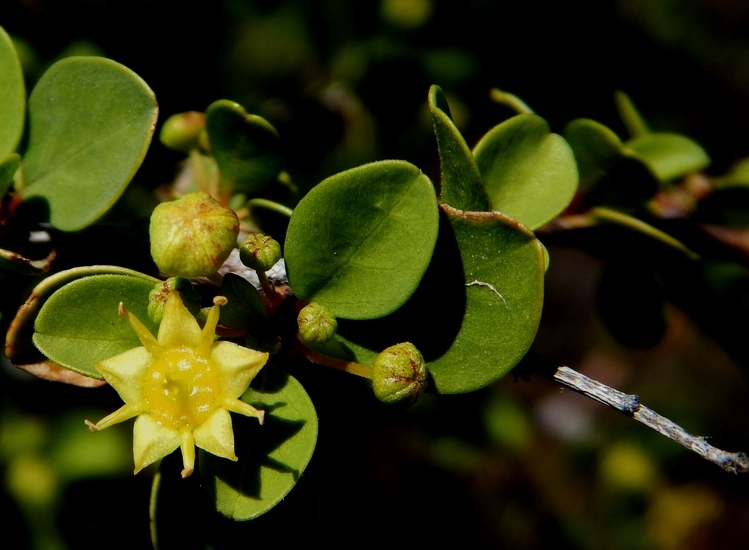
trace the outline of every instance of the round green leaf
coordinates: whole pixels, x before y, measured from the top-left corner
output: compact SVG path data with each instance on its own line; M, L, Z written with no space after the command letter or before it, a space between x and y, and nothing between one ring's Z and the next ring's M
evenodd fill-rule
M614 165L621 154L624 147L623 143L613 131L604 125L590 119L579 118L569 122L564 130L564 136L573 149L579 172L580 185L588 187L606 175L607 171Z
M55 63L40 79L29 99L30 131L28 148L23 159L26 186L20 191L25 200L37 198L48 202L50 224L65 231L79 230L91 224L104 214L120 196L142 162L151 139L158 111L154 94L142 79L129 69L111 60L93 57L70 57Z
M80 374L99 379L103 378L95 368L94 363L114 356L141 345L137 336L125 320L117 314L120 301L155 335L157 327L149 318L147 310L150 292L158 281L148 276L108 275L95 275L70 282L52 294L42 307L35 321L33 342L43 354L60 365Z
M235 450L238 457L237 463L200 451L199 469L205 490L219 513L238 521L250 520L273 508L293 487L299 479L313 454L317 438L318 422L313 403L299 382L287 374L271 367L264 370L254 381L242 397L244 401L265 412L265 420L262 426L254 419L234 415Z
M282 165L279 136L274 127L266 120L260 116L248 114L241 105L227 100L220 100L211 104L206 113L206 128L212 152L220 171L220 186L219 193L222 197L237 193L253 194L262 191L280 172Z
M429 105L440 157L441 181L441 201L456 208L471 211L485 211L490 210L489 200L484 189L482 179L471 152L459 130L452 121L446 97L438 86L431 86L429 93Z
M26 355L35 348L32 343L33 325L41 308L52 294L67 284L75 280L95 275L114 274L144 278L154 285L160 282L159 280L129 269L116 266L99 265L95 266L83 266L59 272L46 277L34 287L26 301L18 310L15 316L9 325L5 343L5 356L18 366L22 366L26 361ZM36 361L38 356L31 360Z
M687 137L678 134L666 133L650 133L635 138L626 142L626 146L644 160L661 181L668 181L706 168L710 163L710 159L702 147Z
M573 153L566 141L559 135L551 133L545 120L531 112L514 117L493 128L479 141L474 150L474 157L482 177L493 210L501 212L519 221L531 229L540 227L561 213L573 198L578 184L578 174Z
M453 344L445 354L426 364L439 393L462 393L480 389L509 372L527 352L536 335L543 305L543 285L545 269L545 254L542 246L533 233L505 216L496 212L488 213L463 212L443 205L459 249L463 265L466 300L466 311L462 324Z
M286 268L290 284L295 294L302 300L313 299L326 306L335 316L350 319L371 319L387 315L405 303L417 287L430 261L437 236L439 222L436 196L430 180L416 167L404 161L383 161L369 164L334 175L313 188L292 213L285 243Z
M585 201L589 204L606 204L624 207L640 207L657 193L659 185L656 176L639 156L625 146L614 132L602 124L590 119L575 119L565 126L564 136L572 148L578 165L580 180L580 186L585 192Z
M26 93L21 65L12 42L7 33L0 26L0 75L3 75L0 79L0 157L12 152L17 148L23 130L26 100Z
M497 212L464 212L442 204L443 214L439 237L433 260L418 289L406 305L387 317L377 320L340 322L336 342L341 349L326 347L325 352L362 363L371 363L378 352L396 343L407 341L415 345L425 358L435 389L441 393L460 393L473 391L483 387L509 372L526 353L536 334L543 302L543 281L546 265L545 249L531 232L513 220Z

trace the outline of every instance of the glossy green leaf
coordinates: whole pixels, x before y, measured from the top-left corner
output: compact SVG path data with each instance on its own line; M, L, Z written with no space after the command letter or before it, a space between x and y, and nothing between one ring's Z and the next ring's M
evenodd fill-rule
M474 156L493 209L516 219L531 229L540 227L561 213L572 200L578 185L578 174L572 149L561 136L551 133L545 120L535 114L527 113L511 118L489 131L474 148Z
M441 190L440 197L441 201L456 208L469 211L487 211L491 209L478 168L474 160L473 155L460 132L452 121L446 97L438 86L431 86L429 94L429 105L440 157L441 181Z
M266 120L260 116L248 114L241 105L227 100L219 100L210 105L206 113L206 128L213 156L216 160L220 173L219 194L223 198L235 193L255 194L265 189L281 170L282 162L279 137L274 127Z
M0 26L0 75L3 75L0 79L0 156L7 155L15 150L21 137L24 125L24 121L26 101L26 93L21 65L12 42L7 33Z
M151 139L158 111L154 94L142 79L127 68L111 60L94 57L70 57L55 63L39 80L29 99L30 132L28 148L23 158L25 185L20 191L25 200L39 199L47 203L50 223L58 229L72 231L84 228L102 216L120 196L142 162Z
M33 333L33 325L40 310L50 296L59 289L71 282L79 279L96 275L108 275L113 274L143 278L150 281L152 285L159 284L159 280L135 271L117 266L99 265L95 266L83 266L59 272L45 278L34 287L25 303L18 310L15 316L9 325L5 343L5 355L15 364L23 368L24 359L30 350L35 349L31 341Z
M261 515L273 507L293 488L305 469L314 451L318 430L318 420L311 400L299 382L284 372L271 367L265 369L253 382L241 399L257 408L265 411L265 420L262 426L254 419L234 415L235 450L239 460L232 462L201 451L199 469L205 491L219 513L238 521L249 520Z
M531 232L513 220L497 212L463 212L442 204L440 234L433 260L418 290L405 306L386 318L376 320L340 322L336 341L342 348L341 353L328 346L326 352L362 363L371 363L376 353L395 343L406 341L413 343L425 358L435 389L441 393L463 393L482 388L510 371L526 353L536 334L543 302L543 279L546 266L544 248Z
M326 306L335 316L350 319L370 319L387 315L405 303L417 287L430 261L437 236L439 222L436 196L430 180L414 165L401 161L381 161L349 170L330 177L312 189L298 205L292 214L285 243L286 268L290 284L296 296L303 300L313 299Z
M490 89L490 98L495 102L499 104L504 105L515 111L517 114L532 113L534 112L526 103L517 96L511 93L496 88Z
M530 231L500 213L481 213L463 212L443 206L459 248L463 266L466 298L466 314L454 342L446 353L427 365L437 390L441 393L463 393L481 388L509 372L527 352L536 335L543 305L543 285L545 269L545 258L543 247Z
M749 157L744 157L733 163L727 173L723 175L713 177L712 181L716 188L719 189L725 187L733 187L740 186L749 187Z
M118 315L118 306L121 301L155 335L157 327L149 318L147 310L149 293L158 281L148 276L108 275L95 275L70 282L52 294L42 307L35 321L33 342L43 354L60 365L73 371L93 378L102 379L93 362L108 358L141 345L137 336L125 320Z
M572 148L578 165L580 180L580 187L585 190L585 199L588 204L606 204L625 207L640 206L658 192L658 180L644 161L636 154L625 146L616 134L606 126L590 119L575 119L564 128L564 136Z
M666 181L678 178L705 168L710 164L710 159L702 147L687 137L678 134L666 133L650 133L633 139L626 142L626 146L644 160L661 181Z
M699 255L693 251L677 239L661 230L639 219L624 213L604 207L598 207L590 209L590 214L595 220L606 223L610 223L618 225L640 233L648 237L661 242L681 252L689 258L693 260L699 259Z
M740 186L744 186L749 187L749 158L745 157L735 162L730 168L727 174L720 176L713 177L713 182L717 188Z
M621 118L631 138L634 138L648 134L650 131L647 124L627 94L621 91L617 91L614 96L614 99Z
M13 182L13 179L16 172L20 165L20 158L18 154L12 153L0 159L0 199L5 196Z
M579 172L580 185L586 187L605 176L607 170L614 164L624 149L623 143L615 133L607 127L593 120L580 118L569 122L564 130L564 136L573 149Z

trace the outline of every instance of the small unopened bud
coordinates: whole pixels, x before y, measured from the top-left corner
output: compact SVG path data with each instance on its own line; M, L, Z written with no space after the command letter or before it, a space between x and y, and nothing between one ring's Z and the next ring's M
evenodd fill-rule
M313 301L300 310L297 319L299 331L299 337L302 343L312 345L319 345L328 341L335 335L337 328L337 319L325 307Z
M188 152L199 147L199 137L205 126L205 117L204 113L192 111L173 115L164 122L159 137L162 144L170 149L182 152Z
M236 245L239 228L239 222L235 212L222 206L208 194L204 192L193 192L174 201L160 204L154 210L151 216L150 227L151 254L160 271L170 275L186 277L209 276L218 270Z
M195 316L200 309L201 305L200 296L195 290L189 280L181 277L172 277L160 283L153 288L149 294L149 300L147 310L150 319L155 323L160 323L163 317L165 304L169 294L174 291L179 292L184 306Z
M389 347L377 355L373 363L372 378L373 389L376 397L387 404L409 406L415 402L424 387L427 372L425 362L419 350L412 343L406 342Z
M264 272L269 270L281 259L281 248L279 243L271 237L262 233L252 233L240 244L239 248L240 260L246 266L255 270Z

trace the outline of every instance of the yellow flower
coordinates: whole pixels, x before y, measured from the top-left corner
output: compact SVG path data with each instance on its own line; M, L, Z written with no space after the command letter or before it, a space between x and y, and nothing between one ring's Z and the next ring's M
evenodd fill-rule
M174 291L168 295L157 338L132 314L120 302L120 315L125 316L143 345L97 363L96 368L115 389L126 404L94 425L86 419L86 425L94 432L136 416L134 428L134 449L135 473L180 447L183 459L182 478L187 477L194 471L195 445L215 455L235 460L233 431L229 411L256 417L262 425L264 413L239 399L255 376L267 361L268 355L227 341L214 341L219 315L219 305L226 302L225 298L216 298L202 331L195 319L184 306L178 292Z

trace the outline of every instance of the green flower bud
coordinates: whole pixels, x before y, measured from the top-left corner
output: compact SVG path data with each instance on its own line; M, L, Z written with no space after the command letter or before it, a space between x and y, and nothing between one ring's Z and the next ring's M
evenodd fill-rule
M424 359L418 349L412 343L404 342L390 347L378 354L373 363L372 382L375 395L379 400L389 404L409 406L415 402L425 385L427 371Z
M201 308L201 301L200 296L195 290L189 280L181 277L172 277L164 281L159 283L153 288L149 294L149 300L147 310L150 319L155 323L160 323L163 317L165 304L169 294L174 291L179 292L185 306L192 315L197 315Z
M208 194L204 192L193 192L174 201L160 204L154 210L151 216L150 229L151 254L158 268L166 274L185 277L210 276L218 270L236 245L239 228L239 222L235 212L222 206Z
M314 346L322 344L330 340L334 335L337 329L337 319L325 307L315 302L312 302L304 307L299 313L297 318L297 322L299 330L299 337L302 343Z
M279 243L271 237L262 233L252 233L240 244L239 249L240 260L244 265L257 271L268 271L281 259L281 248Z
M159 138L162 144L170 149L186 153L193 149L199 148L199 137L205 126L205 117L204 113L191 111L173 115L166 120L162 127Z

